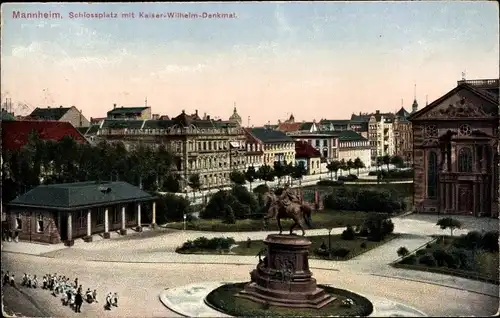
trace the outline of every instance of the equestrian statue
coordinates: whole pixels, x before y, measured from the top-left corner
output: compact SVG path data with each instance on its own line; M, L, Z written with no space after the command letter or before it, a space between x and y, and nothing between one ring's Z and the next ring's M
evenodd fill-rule
M290 235L293 235L293 230L297 225L302 231L302 236L305 236L304 223L310 228L312 228L312 223L311 216L313 209L311 205L302 203L299 197L288 187L286 187L281 194L276 194L272 192L268 192L263 195L265 209L267 213L264 217L264 226L267 227L270 219L275 217L280 231L279 234L282 234L281 219L292 219L294 222L290 229Z

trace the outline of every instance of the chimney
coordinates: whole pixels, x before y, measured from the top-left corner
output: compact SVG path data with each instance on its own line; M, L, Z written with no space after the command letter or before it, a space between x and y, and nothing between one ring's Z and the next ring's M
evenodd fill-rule
M113 109L115 109L117 105L115 102L113 105Z
M198 110L196 108L195 113L195 115L198 116Z
M48 110L49 109L52 107L48 106Z
M210 115L207 115L206 118L206 120L211 120Z
M63 108L62 104L61 106L60 104L60 108Z
M376 114L380 114L380 110L376 110Z

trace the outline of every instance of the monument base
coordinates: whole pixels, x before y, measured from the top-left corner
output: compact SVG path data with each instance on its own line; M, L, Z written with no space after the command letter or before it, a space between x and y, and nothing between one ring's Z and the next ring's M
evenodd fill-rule
M268 236L264 242L267 246L267 250L265 258L259 262L256 269L251 272L251 282L245 286L244 290L235 296L250 299L257 302L278 306L302 308L321 308L335 299L334 297L328 294L322 289L317 287L316 280L312 277L312 273L309 269L308 258L309 247L311 244L310 240L302 236L288 235L275 235L273 234Z

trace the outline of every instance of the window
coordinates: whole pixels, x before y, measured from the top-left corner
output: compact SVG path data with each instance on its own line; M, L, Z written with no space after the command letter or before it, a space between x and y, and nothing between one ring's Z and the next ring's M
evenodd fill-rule
M461 148L458 155L458 165L459 163L458 171L461 172L472 172L472 152L470 148Z
M207 147L206 142L203 142L203 150L207 150Z
M327 140L323 140L323 147L327 147L328 143L328 141Z
M315 145L316 147L320 147L320 140L315 140Z
M427 196L430 198L435 198L437 194L437 183L438 179L437 168L437 156L435 152L431 151L428 156L427 178Z
M37 217L37 233L43 233L44 231L43 215L41 214L40 213Z
M105 220L105 208L101 208L103 207L99 208L98 207L96 218L96 225L100 225L104 224Z

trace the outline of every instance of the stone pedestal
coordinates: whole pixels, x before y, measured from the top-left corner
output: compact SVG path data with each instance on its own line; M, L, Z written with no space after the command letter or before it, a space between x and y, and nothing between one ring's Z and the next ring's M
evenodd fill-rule
M137 232L143 232L143 230L142 226L137 226L136 229Z
M322 289L317 287L316 280L312 277L312 273L309 269L308 258L309 248L311 244L310 240L302 236L270 234L264 242L267 246L267 250L265 258L258 264L256 269L251 272L251 281L237 296L253 300L254 301L271 305L288 307L309 308L321 308L335 299L327 293Z
M70 247L74 245L74 240L72 239L70 240L66 240L65 242L65 246L66 246Z
M91 236L86 236L83 238L84 242L92 242L93 241L93 237Z
M125 229L120 229L119 233L121 234L119 235L127 235L127 230Z
M110 232L104 232L103 235L104 240L105 239L109 239L110 237Z

